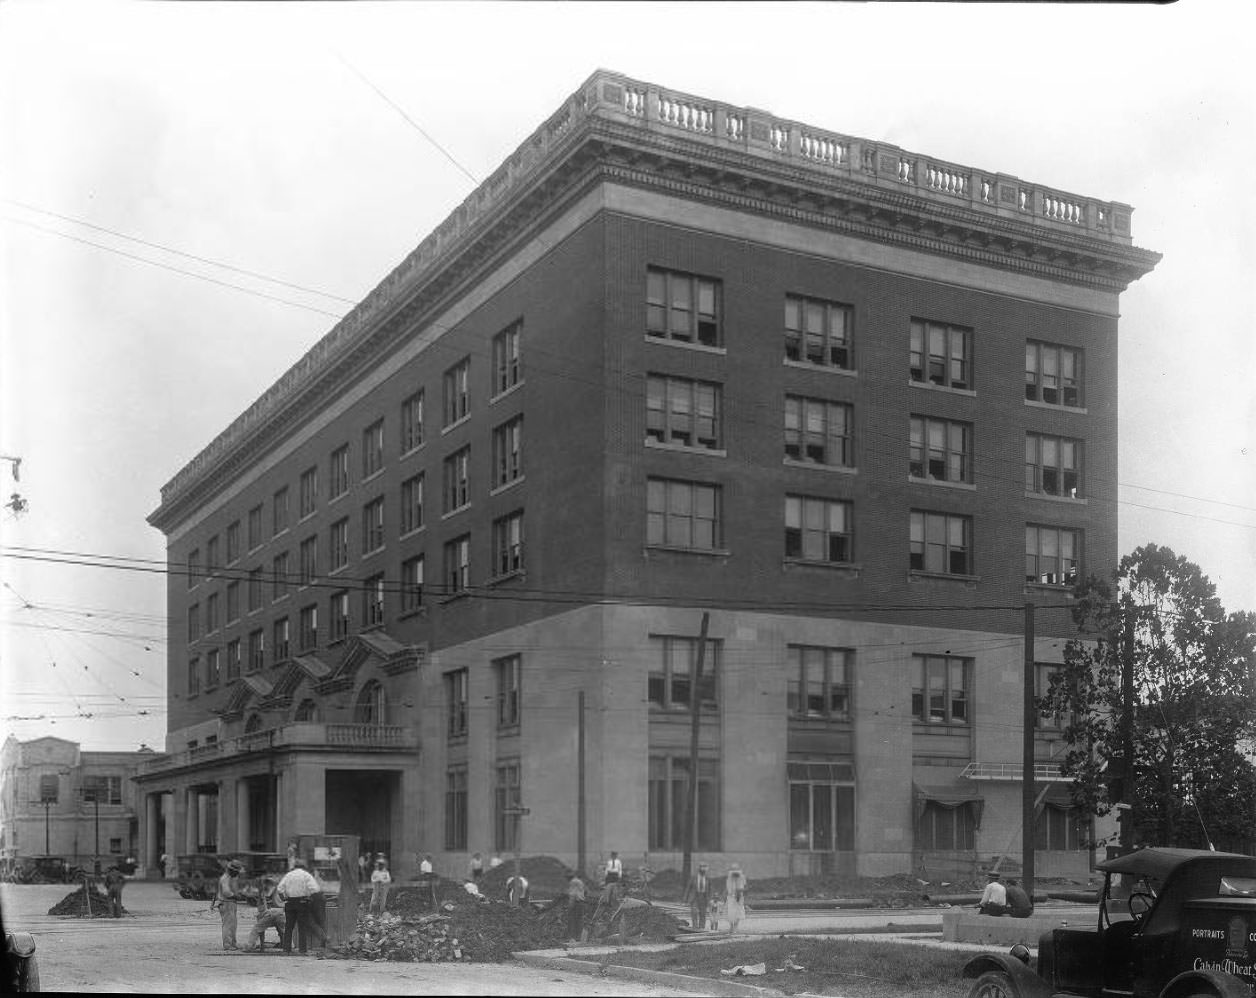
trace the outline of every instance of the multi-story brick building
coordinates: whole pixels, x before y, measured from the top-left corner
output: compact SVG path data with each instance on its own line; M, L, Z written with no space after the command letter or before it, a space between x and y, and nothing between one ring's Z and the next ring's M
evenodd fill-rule
M452 873L472 850L548 852L570 862L616 849L663 867L679 860L690 759L692 677L704 615L696 820L701 854L747 863L756 875L838 867L870 873L961 867L1019 848L1023 604L1040 603L1035 654L1044 676L1061 658L1071 580L1116 563L1117 296L1159 258L1132 245L1129 208L597 72L350 314L165 487L151 522L169 538L169 751L141 777L155 828L159 793L172 793L176 850L279 847L290 833L359 833L404 872L427 850ZM1085 832L1050 781L1039 820L1040 872L1086 867ZM1042 775L1051 775L1060 729L1043 722L1037 740Z

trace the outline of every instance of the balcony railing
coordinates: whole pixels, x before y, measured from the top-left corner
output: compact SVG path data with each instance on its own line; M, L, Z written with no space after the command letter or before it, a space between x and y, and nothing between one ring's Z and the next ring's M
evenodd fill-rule
M964 778L974 780L1022 782L1024 769L1022 764L1004 764L973 762L967 765L960 775ZM1067 782L1072 778L1062 775L1059 765L1047 763L1036 763L1033 768L1034 782Z
M181 767L240 757L275 749L328 748L355 751L401 751L418 749L418 740L412 728L401 725L380 725L353 723L293 722L217 742L141 761L139 769L140 774L153 773Z

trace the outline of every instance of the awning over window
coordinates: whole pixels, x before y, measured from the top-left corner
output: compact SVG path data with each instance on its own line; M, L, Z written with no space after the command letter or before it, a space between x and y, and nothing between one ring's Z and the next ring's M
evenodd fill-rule
M1058 809L1067 810L1076 806L1072 798L1069 783L1052 783L1048 785L1046 794L1042 799L1040 807L1050 807Z
M948 784L937 785L931 784L913 784L915 815L917 822L922 818L928 804L950 809L972 804L974 824L980 826L984 805L984 796L971 786Z

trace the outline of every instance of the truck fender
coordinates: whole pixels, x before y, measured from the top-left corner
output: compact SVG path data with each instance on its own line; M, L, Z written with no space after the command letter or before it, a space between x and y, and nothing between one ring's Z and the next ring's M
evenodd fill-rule
M1216 995L1222 998L1251 998L1251 991L1246 983L1238 977L1224 972L1207 970L1191 970L1175 976L1160 993L1160 998L1189 998L1198 994Z
M975 979L988 971L999 971L1005 973L1010 977L1023 998L1050 998L1052 991L1046 983L1022 961L1008 954L996 953L986 953L973 958L966 963L962 971L964 979Z
M34 954L36 947L33 935L28 932L13 932L6 934L6 949L8 953L21 958L27 958Z

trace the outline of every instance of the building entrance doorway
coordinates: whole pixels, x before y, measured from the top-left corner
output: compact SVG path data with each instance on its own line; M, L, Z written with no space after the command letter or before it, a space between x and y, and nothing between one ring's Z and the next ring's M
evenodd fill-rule
M372 859L376 853L383 853L392 863L392 817L400 791L401 773L366 770L330 770L326 772L326 828L328 834L350 834L360 836L360 854Z

